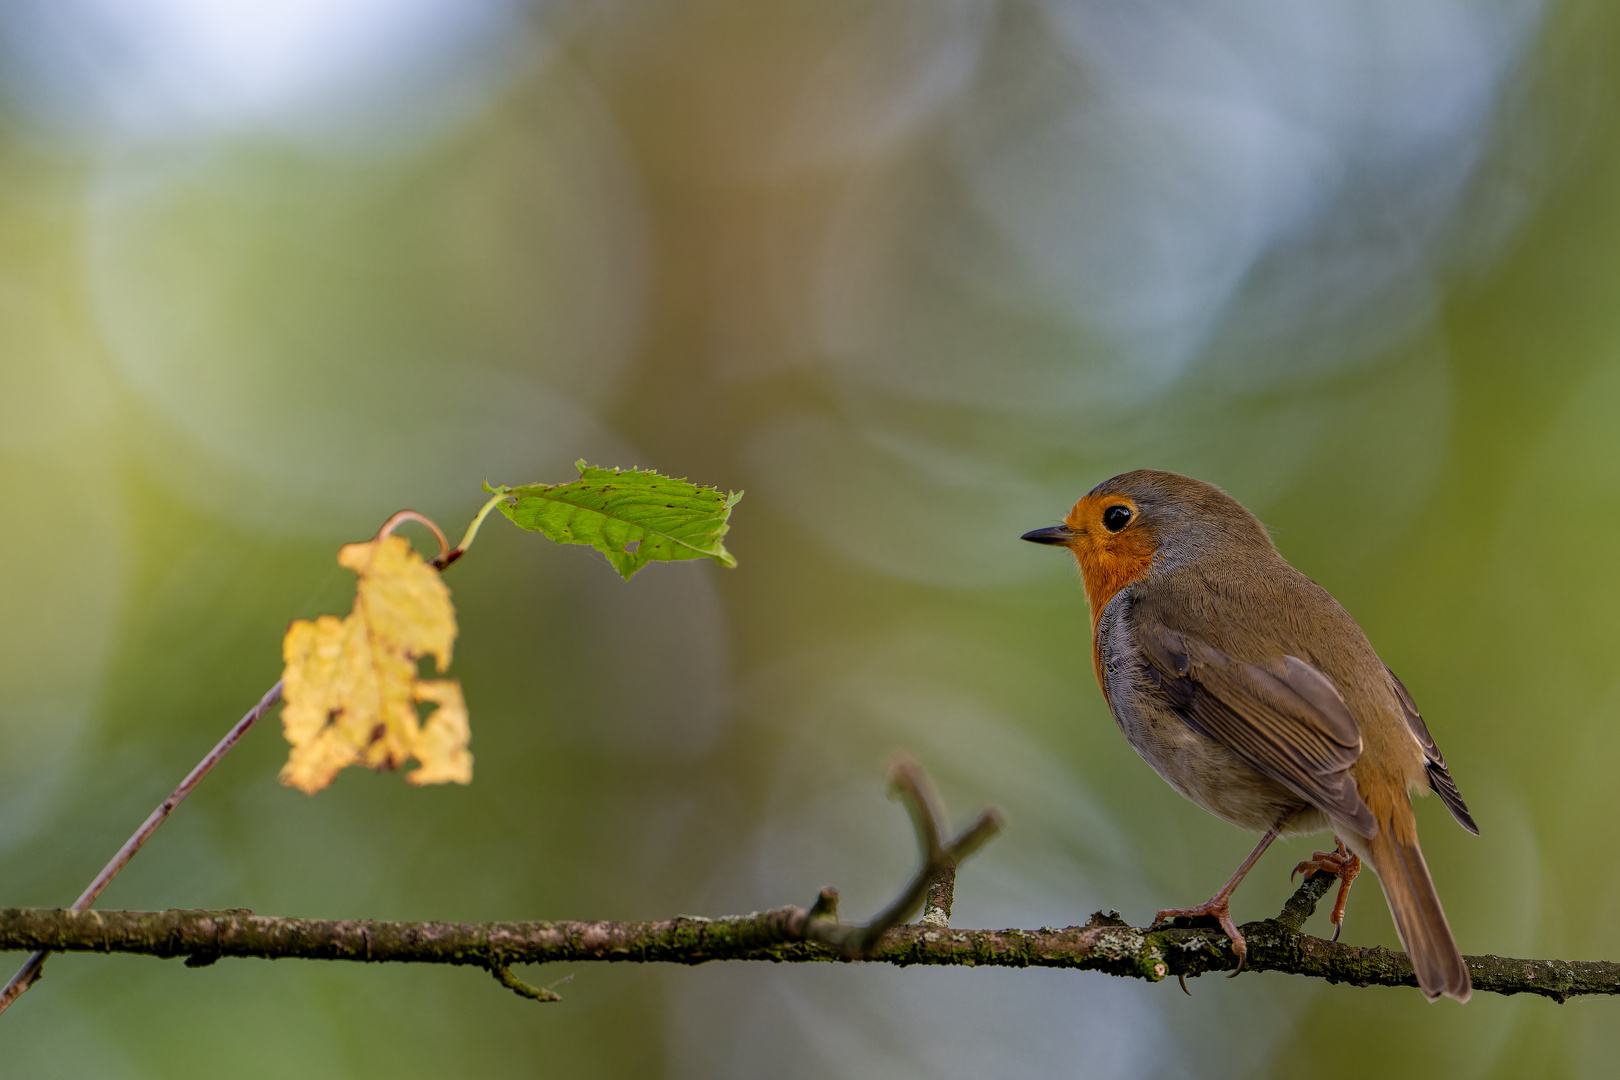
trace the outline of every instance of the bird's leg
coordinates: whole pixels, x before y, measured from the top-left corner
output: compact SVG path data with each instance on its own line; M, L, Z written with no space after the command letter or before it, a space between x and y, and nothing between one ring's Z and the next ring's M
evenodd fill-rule
M1316 851L1311 858L1297 864L1290 876L1291 882L1295 875L1303 873L1308 877L1315 872L1325 872L1339 877L1340 883L1338 895L1329 917L1334 927L1333 941L1337 941L1341 932L1347 898L1352 884L1361 869L1361 859L1348 851L1343 841L1336 836L1336 852Z
M1295 811L1290 811L1281 818L1266 832L1257 845L1224 886L1209 900L1193 908L1159 910L1151 926L1156 927L1162 923L1178 917L1193 918L1214 917L1230 940L1232 948L1239 960L1238 967L1227 977L1234 977L1242 971L1246 962L1247 948L1246 940L1231 918L1229 906L1230 898L1249 871L1280 833L1281 829Z

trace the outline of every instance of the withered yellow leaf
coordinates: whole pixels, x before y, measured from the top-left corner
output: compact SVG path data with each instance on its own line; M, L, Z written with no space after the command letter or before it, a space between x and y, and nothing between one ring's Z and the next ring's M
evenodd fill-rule
M416 683L415 694L417 701L434 703L437 707L422 727L414 755L422 765L406 776L407 781L418 785L450 782L467 783L471 780L472 756L466 748L471 738L468 713L459 683L454 680L427 680Z
M472 771L468 715L458 682L417 679L417 659L432 655L440 673L448 666L457 629L449 593L442 581L402 537L388 535L377 541L344 545L337 560L359 576L353 610L341 620L331 615L292 622L284 640L284 733L292 748L280 775L281 782L311 794L326 787L341 770L356 763L375 769L396 769L413 757L421 766L406 777L410 783L470 783ZM437 706L424 724L418 717L418 702Z

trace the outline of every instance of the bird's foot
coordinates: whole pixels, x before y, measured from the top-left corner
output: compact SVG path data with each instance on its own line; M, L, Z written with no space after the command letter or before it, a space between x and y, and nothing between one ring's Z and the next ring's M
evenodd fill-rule
M1238 965L1228 977L1234 977L1243 970L1246 962L1247 950L1246 940L1231 918L1229 905L1230 893L1224 891L1199 906L1182 909L1165 909L1157 912L1150 929L1177 918L1214 918L1230 940L1232 948L1238 959Z
M1291 882L1295 875L1303 873L1308 877L1313 873L1322 872L1337 876L1340 880L1338 896L1330 914L1330 920L1334 926L1333 940L1337 941L1341 932L1348 895L1352 884L1361 869L1361 859L1348 851L1343 841L1335 837L1337 847L1335 852L1316 851L1311 858L1297 864L1290 876Z

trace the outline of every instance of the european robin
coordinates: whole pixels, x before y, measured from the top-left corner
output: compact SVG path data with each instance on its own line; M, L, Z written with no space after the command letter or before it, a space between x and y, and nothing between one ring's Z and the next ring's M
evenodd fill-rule
M1130 743L1155 771L1188 799L1224 820L1264 834L1258 845L1211 901L1193 908L1160 910L1154 924L1179 916L1215 916L1242 962L1248 950L1228 911L1231 894L1276 836L1333 829L1338 849L1317 854L1294 869L1337 874L1341 889L1331 919L1340 926L1348 888L1364 859L1376 872L1425 996L1469 999L1472 985L1420 849L1409 792L1435 791L1465 830L1478 831L1411 694L1379 657L1356 622L1329 593L1283 560L1265 527L1246 508L1213 485L1169 472L1139 469L1105 481L1079 500L1060 525L1025 533L1024 540L1067 547L1079 563L1091 616L1094 668L1109 709Z

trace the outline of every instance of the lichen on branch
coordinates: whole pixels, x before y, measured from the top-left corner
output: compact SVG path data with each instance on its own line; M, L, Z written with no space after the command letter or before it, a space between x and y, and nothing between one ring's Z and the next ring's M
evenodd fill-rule
M647 922L570 921L467 923L284 919L238 910L149 912L0 909L0 949L134 953L162 957L187 957L193 967L235 957L470 965L494 971L514 965L566 962L669 963L691 965L720 961L859 962L859 957L814 937L816 920L803 908L791 907L711 920L686 917ZM1041 967L1087 970L1154 981L1234 969L1237 960L1216 928L1131 928L1110 914L1097 914L1085 926L1037 930L964 930L917 924L890 927L881 934L863 960L897 965ZM1246 923L1250 972L1276 971L1362 986L1417 986L1406 954L1380 948L1360 948L1303 934L1298 927L1333 881L1317 874L1303 884L1279 918ZM1562 1001L1575 996L1620 994L1620 964L1595 961L1524 960L1490 956L1466 957L1476 990L1501 994L1530 993Z
M470 965L486 969L504 986L534 1001L561 1000L551 989L532 986L511 972L512 965L594 961L699 964L719 961L876 962L898 965L1048 967L1087 970L1154 981L1235 970L1239 961L1217 926L1175 925L1159 929L1130 927L1113 912L1094 914L1083 927L981 930L953 929L937 901L921 923L901 925L964 859L1000 829L999 813L987 809L948 841L939 800L921 766L902 756L891 770L891 792L905 804L917 834L922 862L893 902L867 925L840 922L836 890L825 888L810 909L795 906L713 920L686 916L651 922L561 921L470 923L292 919L256 915L247 910L142 912L11 909L0 911L0 949L114 952L186 958L188 966L207 966L225 957ZM1380 948L1359 948L1306 935L1301 929L1335 878L1315 873L1304 881L1276 918L1245 924L1249 970L1283 972L1364 986L1417 986L1407 955ZM1534 993L1561 1001L1575 995L1620 993L1620 963L1533 961L1481 956L1466 958L1476 990L1505 994Z

